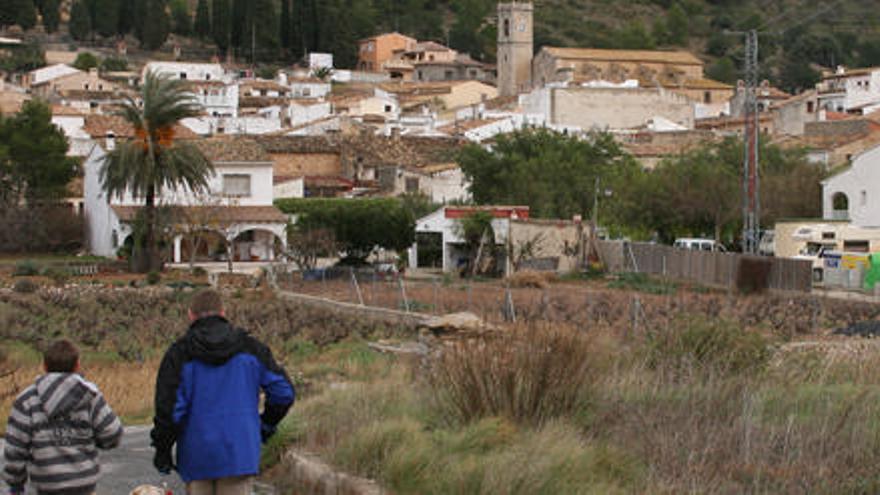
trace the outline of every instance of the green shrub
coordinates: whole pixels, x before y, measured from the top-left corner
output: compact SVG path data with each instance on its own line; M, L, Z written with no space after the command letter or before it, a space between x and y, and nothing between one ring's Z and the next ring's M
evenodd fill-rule
M13 291L19 293L32 293L37 291L39 287L38 287L37 283L29 279L22 279L15 282L13 286Z
M60 267L50 267L44 270L43 275L51 279L55 285L60 286L65 285L70 278L71 274L67 269Z
M150 285L154 285L158 284L161 280L161 274L156 271L152 271L147 274L146 279L146 283Z
M759 371L765 367L772 355L769 339L758 333L746 330L732 322L693 318L673 324L669 329L650 335L647 344L648 363L654 368L662 368L678 372L689 370L707 370L725 373L734 373Z
M34 276L39 274L40 270L38 265L34 261L30 260L26 260L16 263L13 272L13 276Z
M207 271L202 267L197 267L199 266L192 268L191 274L196 277L202 277L207 276Z

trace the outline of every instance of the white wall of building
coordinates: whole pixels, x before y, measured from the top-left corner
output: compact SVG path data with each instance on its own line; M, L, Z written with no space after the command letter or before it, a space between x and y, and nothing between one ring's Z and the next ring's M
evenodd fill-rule
M297 126L331 116L331 104L327 102L307 105L301 105L296 103L292 103L288 106L287 113L291 126Z
M863 227L873 227L880 226L880 146L875 146L854 158L851 166L846 170L823 181L823 218L827 220L844 218L835 218L833 200L834 194L841 193L847 195L849 218L853 225Z
M143 74L149 71L153 71L161 74L165 74L174 79L184 79L192 81L217 81L226 79L226 72L220 64L210 63L161 62L154 61L147 64L144 68Z
M456 219L446 218L446 206L437 211L416 221L416 232L441 233L442 237L443 259L443 271L450 271L458 267L458 260L451 245L465 242L460 234L460 222ZM509 235L510 223L509 218L495 218L492 222L492 227L494 231L496 244L502 245L506 244Z

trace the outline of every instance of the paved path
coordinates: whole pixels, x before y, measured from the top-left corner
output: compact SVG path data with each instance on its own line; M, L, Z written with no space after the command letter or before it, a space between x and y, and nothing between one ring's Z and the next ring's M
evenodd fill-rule
M162 477L154 469L152 463L153 450L150 446L149 433L149 427L144 426L126 427L121 445L117 448L110 451L101 451L100 460L102 471L102 479L98 486L97 495L126 495L135 487L141 484L159 484L164 480L168 482L168 486L173 489L175 494L185 494L184 488L177 475ZM35 493L29 485L28 495ZM0 448L4 443L0 441Z

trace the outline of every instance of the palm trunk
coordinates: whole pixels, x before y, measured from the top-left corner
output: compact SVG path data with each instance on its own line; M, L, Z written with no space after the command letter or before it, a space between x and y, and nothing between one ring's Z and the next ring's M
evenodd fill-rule
M149 187L146 194L145 209L145 253L144 260L142 264L143 273L161 269L161 265L156 236L156 218L155 191L153 187Z

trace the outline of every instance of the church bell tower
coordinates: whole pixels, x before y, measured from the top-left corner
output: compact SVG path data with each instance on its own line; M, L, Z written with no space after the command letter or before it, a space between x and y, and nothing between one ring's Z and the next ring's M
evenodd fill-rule
M511 3L499 3L497 7L498 27L497 50L497 83L500 96L511 96L530 89L531 85L531 79L533 51L533 12L534 8L532 2L513 2Z

